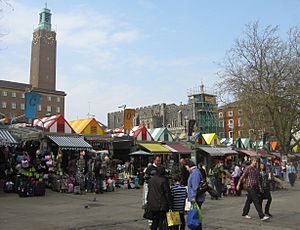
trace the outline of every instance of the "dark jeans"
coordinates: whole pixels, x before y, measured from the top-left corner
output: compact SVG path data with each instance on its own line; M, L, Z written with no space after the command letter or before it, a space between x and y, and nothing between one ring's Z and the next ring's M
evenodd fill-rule
M168 227L163 225L167 224L166 223L166 211L153 211L153 218L151 228L151 230L157 230L157 227L160 230L164 230Z
M266 198L267 202L265 206L265 213L268 214L270 209L270 207L272 200L271 192L267 190L261 195L261 207L264 199L265 200Z
M263 213L260 199L258 191L256 188L250 187L252 188L248 188L247 191L248 192L247 197L243 210L243 216L248 215L250 209L250 205L253 201L253 203L257 211L260 218L262 218L264 217L264 213Z
M215 180L216 185L216 189L219 195L220 198L221 196L223 191L222 190L222 182L220 178L216 177Z
M295 173L289 173L288 175L289 181L291 186L293 187L295 182L296 177Z
M238 191L236 188L237 188L238 181L239 182L240 177L234 177L234 182L236 193L237 196L241 196L241 187Z
M103 181L104 177L100 177L102 176L96 178L96 193L103 193Z
M170 227L170 230L185 230L185 218L184 213L180 213L181 225L174 226Z

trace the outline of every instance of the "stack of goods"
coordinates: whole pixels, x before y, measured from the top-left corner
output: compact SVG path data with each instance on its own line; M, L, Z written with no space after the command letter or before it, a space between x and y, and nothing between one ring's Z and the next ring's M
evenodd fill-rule
M26 170L22 170L20 174L17 175L15 180L14 187L14 191L19 194L20 197L41 196L45 196L45 183L44 183L40 173L36 171L37 170L33 167L30 168Z

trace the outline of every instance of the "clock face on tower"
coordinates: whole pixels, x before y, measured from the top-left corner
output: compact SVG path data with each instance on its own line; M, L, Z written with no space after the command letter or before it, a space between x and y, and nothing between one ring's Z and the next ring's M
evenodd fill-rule
M36 45L39 41L39 35L38 34L34 34L33 37L33 44Z
M50 45L54 43L55 41L54 34L53 33L49 33L49 32L45 34L45 39L46 43Z

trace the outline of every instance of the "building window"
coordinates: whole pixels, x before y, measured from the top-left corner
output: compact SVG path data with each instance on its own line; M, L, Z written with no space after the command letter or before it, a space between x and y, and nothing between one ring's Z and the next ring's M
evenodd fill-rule
M242 116L242 110L238 110L238 116Z
M42 111L42 106L40 105L38 105L38 111Z
M60 113L60 107L57 107L56 110L57 113Z
M224 121L219 121L219 126L220 128L224 128Z
M229 119L228 122L228 126L229 128L233 128L234 126L234 120L233 119Z
M57 101L58 103L62 100L61 99L60 97L57 97Z
M242 126L241 119L242 118L238 118L238 127L241 127Z
M16 97L16 92L12 92L12 97Z
M230 131L228 132L229 136L228 134L229 138L233 138L233 131Z
M219 118L223 118L223 112L219 112Z
M25 96L25 93L22 93L21 95L21 99L22 97L24 100Z
M21 110L25 110L25 105L26 104L22 103L20 105Z
M183 121L182 112L180 109L178 112L178 126L182 126L183 125Z
M240 129L238 132L238 137L242 137L242 131Z
M219 135L220 138L224 138L224 132L220 132Z
M2 95L5 97L7 96L7 91L3 91Z
M233 111L228 111L227 113L229 117L233 117Z
M51 101L51 96L47 96L47 101Z
M7 103L6 102L2 102L2 108L7 108Z
M47 106L47 112L51 112L51 106Z
M12 109L16 109L16 103L13 102L11 105Z

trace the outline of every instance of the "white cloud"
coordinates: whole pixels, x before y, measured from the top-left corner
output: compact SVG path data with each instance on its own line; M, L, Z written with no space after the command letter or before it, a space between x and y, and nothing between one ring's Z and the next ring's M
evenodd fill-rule
M122 43L124 42L129 43L134 41L138 39L139 35L139 32L135 30L131 30L133 31L119 32L118 32L112 35L112 40L113 42Z

